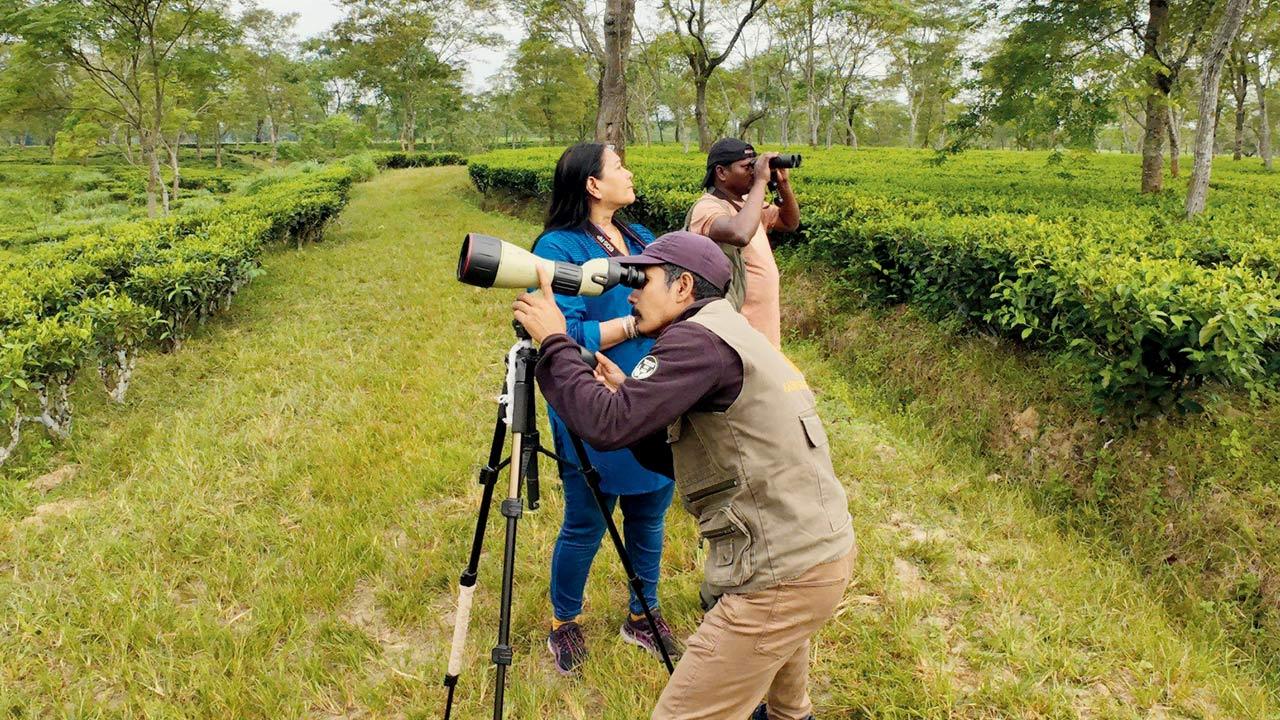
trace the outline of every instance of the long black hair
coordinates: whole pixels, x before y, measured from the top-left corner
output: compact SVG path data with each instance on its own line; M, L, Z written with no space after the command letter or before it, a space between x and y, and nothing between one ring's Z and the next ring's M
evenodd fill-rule
M555 169L551 199L544 225L544 232L561 229L576 229L589 219L589 197L584 186L589 177L601 178L603 169L603 155L606 145L599 143L579 143L566 149L558 161Z

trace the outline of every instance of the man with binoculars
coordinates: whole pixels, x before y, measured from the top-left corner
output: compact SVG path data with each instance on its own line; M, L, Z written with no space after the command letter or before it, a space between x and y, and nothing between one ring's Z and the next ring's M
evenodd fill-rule
M772 152L757 154L752 145L735 138L723 138L712 145L708 154L703 185L706 192L692 207L687 216L685 229L707 236L719 244L730 260L733 268L733 283L726 297L775 347L780 347L780 318L779 273L768 238L770 231L792 232L798 227L800 220L798 203L790 185L788 168L799 165L800 155L782 156ZM778 204L765 202L766 189L777 186Z
M637 254L616 261L644 272L645 282L629 296L639 332L658 339L629 377L600 353L594 371L582 358L551 295L551 274L539 266L540 294L525 293L513 304L515 318L542 348L535 375L545 397L573 433L602 451L629 447L642 464L674 477L683 506L697 518L701 541L706 547L704 594L712 603L652 713L652 720L804 720L813 716L807 689L810 638L833 614L851 577L855 546L845 492L836 478L815 399L798 369L723 298L733 273L727 256L711 239L684 230L666 234Z

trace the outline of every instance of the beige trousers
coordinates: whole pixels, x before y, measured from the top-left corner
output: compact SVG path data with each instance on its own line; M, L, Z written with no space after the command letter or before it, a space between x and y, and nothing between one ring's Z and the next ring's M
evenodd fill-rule
M857 548L841 559L818 565L796 578L763 591L722 596L687 642L687 649L664 690L651 716L652 720L747 720L762 698L767 700L770 720L802 720L813 711L807 689L810 637L833 615L850 580Z

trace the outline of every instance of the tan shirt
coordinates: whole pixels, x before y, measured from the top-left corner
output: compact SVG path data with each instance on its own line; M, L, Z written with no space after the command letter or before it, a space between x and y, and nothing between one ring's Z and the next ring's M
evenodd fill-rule
M729 256L734 268L733 283L742 294L740 311L750 325L761 333L776 347L780 347L780 274L768 239L765 215L747 246L739 248L721 243L720 246ZM738 212L738 207L733 203L708 193L703 195L695 204L689 214L688 230L707 236L712 222L721 217L734 217ZM732 262L739 253L741 262ZM775 219L777 214L765 213Z

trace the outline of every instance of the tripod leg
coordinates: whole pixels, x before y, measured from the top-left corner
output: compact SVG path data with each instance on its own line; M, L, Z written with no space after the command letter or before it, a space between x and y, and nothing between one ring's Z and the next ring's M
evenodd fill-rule
M501 503L501 512L506 518L506 529L504 551L498 641L491 654L492 660L496 667L496 676L493 720L502 720L505 689L506 670L511 664L513 655L509 640L515 557L518 520L523 511L522 500L518 496L526 465L521 461L523 436L519 433L513 433L511 476L507 498Z
M608 532L627 576L630 589L639 600L650 629L656 639L662 660L669 673L674 673L674 667L667 648L658 631L656 621L646 599L643 594L641 582L636 573L612 515L608 510L600 485L600 477L598 472L591 464L581 439L571 433L569 437L578 456L581 469L596 501L598 507L604 518Z
M448 668L444 680L447 694L444 718L450 720L455 690L462 666L462 658L465 646L484 535L495 485L498 477L506 434L505 406L500 405L489 452L488 463L479 473L479 482L484 487L468 563L459 580L458 600Z
M538 429L530 433L525 442L526 447L524 460L525 464L525 491L529 497L529 511L538 510L541 505L541 487L538 481L538 450L539 446Z
M529 349L518 354L515 382L515 386L512 393L512 431L521 435L523 452L520 457L523 468L523 479L527 496L527 507L529 511L536 511L540 506L540 485L539 456L540 440L537 422L537 413L535 385L535 373L537 361L536 351Z
M510 642L510 628L518 520L524 512L520 486L527 479L530 468L537 464L537 445L530 446L528 434L536 432L534 404L535 384L535 367L539 356L526 337L513 350L511 362L515 363L510 397L512 404L512 445L510 475L507 498L501 503L501 511L506 519L498 641L492 651L492 661L496 667L493 719L502 720L507 669L512 663L513 654Z

